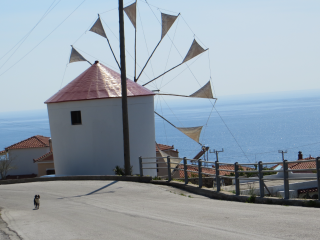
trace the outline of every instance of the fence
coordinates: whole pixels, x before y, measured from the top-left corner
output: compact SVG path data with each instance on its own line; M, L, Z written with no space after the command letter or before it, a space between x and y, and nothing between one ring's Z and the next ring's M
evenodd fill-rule
M183 158L172 157L168 156L166 159L167 163L167 167L156 167L152 168L144 167L144 165L159 163L157 159L165 159L162 157L154 157L150 158L146 157L139 157L140 172L140 176L143 176L143 169L167 169L168 175L168 182L172 181L172 170L180 171L184 171L184 181L187 185L189 181L188 176L188 172L198 173L199 183L199 188L202 188L202 182L203 174L215 177L216 183L216 191L219 192L221 191L221 179L228 178L234 179L235 187L235 194L240 196L240 175L246 173L257 174L257 177L241 178L241 180L259 180L260 198L265 196L264 190L266 186L264 180L265 180L264 175L266 173L279 172L283 173L284 199L289 199L289 180L317 180L318 196L318 200L320 200L320 156L315 159L307 160L289 161L285 160L281 162L270 162L246 163L239 165L239 163L235 161L233 170L223 168L222 170L220 166L226 165L230 165L230 163L223 163L218 161L212 162ZM298 169L288 169L288 164L301 163L306 163L308 162L315 162L316 168ZM297 178L293 177L289 177L289 172L305 172L307 171L312 171L316 172L316 177L301 177ZM205 173L202 172L203 167L203 163L210 164L214 164L215 174ZM188 159L190 161L197 162L198 171L188 170L188 166L196 166L194 165L187 164ZM263 166L272 165L276 165L278 164L282 165L282 169L278 170L269 169L263 168ZM184 169L170 166L173 164L177 164L179 160L183 161L183 168ZM254 170L242 170L242 166L254 166ZM230 172L230 176L220 175L220 171L226 172ZM143 162L143 160L155 160L157 161L151 161ZM276 179L269 178L266 180L274 180ZM174 159L175 163L171 162L172 159Z

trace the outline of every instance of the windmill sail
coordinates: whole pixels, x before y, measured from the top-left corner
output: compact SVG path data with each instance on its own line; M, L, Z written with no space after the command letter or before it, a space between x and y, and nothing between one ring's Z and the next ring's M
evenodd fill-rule
M187 54L182 63L183 63L193 58L207 50L204 50L197 42L195 39L194 40Z
M73 47L72 45L72 49L69 61L69 63L82 61L86 61L88 62L78 51L73 48Z
M124 8L124 10L126 14L133 25L135 29L136 27L136 2Z
M212 92L211 86L211 82L209 80L208 83L204 85L204 86L194 93L190 95L190 97L203 98L215 99L214 98Z
M196 127L192 127L182 128L177 127L165 118L156 112L154 113L157 115L174 127L192 139L198 143L201 144L199 141L200 134L202 129L202 126Z
M189 60L193 58L206 51L208 49L204 49L197 43L198 42L194 39L192 44L186 56L183 61L179 64L166 71L160 75L156 77L141 86L146 86L148 84L152 82L169 72L183 64Z
M162 30L161 39L163 39L163 38L169 30L179 15L175 16L174 15L170 15L162 13L161 12L162 24Z
M202 128L202 126L198 126L200 127L192 127L182 128L176 127L176 128L189 137L195 141L199 143L199 139Z
M103 26L101 22L100 15L94 24L89 31L93 32L105 38L107 38L107 37L104 30Z

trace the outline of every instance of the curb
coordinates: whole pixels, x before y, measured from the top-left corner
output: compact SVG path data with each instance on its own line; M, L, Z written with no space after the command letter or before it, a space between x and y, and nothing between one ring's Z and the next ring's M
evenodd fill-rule
M320 208L320 201L312 200L282 199L271 197L255 197L254 201L250 202L251 200L250 196L245 195L241 195L237 196L227 192L217 192L207 188L199 188L198 186L186 185L183 183L175 182L171 182L160 180L152 180L151 182L152 184L165 185L174 187L188 191L188 192L204 196L209 198L221 200L232 201L242 202L246 203L269 204L295 206L311 207L315 207Z
M58 181L56 180L65 181L88 180L104 180L125 181L130 181L135 182L150 183L152 179L151 177L128 176L123 176L105 175L87 175L83 176L74 176L54 177L38 177L34 178L18 179L0 180L0 185L12 184L21 183L37 182L50 181Z

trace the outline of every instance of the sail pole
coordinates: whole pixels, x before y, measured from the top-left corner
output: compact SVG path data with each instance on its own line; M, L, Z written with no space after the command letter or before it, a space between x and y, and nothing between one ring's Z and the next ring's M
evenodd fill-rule
M125 42L124 27L123 0L119 0L119 24L120 46L120 59L121 79L122 101L122 110L123 132L123 137L124 161L125 175L131 175L130 170L130 157L129 134L128 112L127 97L127 91L126 72L125 49Z
M136 47L137 41L136 40L137 34L137 30L135 25L135 64L134 68L135 66L134 73L134 82L138 81L136 79ZM136 10L137 8L137 0L136 2Z

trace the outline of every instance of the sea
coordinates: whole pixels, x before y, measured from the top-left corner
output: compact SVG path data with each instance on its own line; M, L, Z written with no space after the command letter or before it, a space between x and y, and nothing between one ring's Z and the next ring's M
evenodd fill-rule
M214 150L221 151L218 156L220 162L231 163L237 162L242 163L254 163L259 161L268 162L282 161L282 155L278 150L286 152L283 157L290 161L297 160L298 151L302 151L304 157L314 156L320 156L320 90L303 91L269 93L220 97L217 101L204 99L190 99L185 100L163 99L155 99L155 110L167 120L166 121L155 115L155 130L157 143L173 146L179 151L179 156L191 159L201 150L201 146L209 146L209 151L205 158L210 161L216 161ZM6 147L35 135L50 136L49 120L46 109L11 112L0 112L0 151ZM177 127L190 127L203 126L199 141L199 144L175 128L171 124Z

